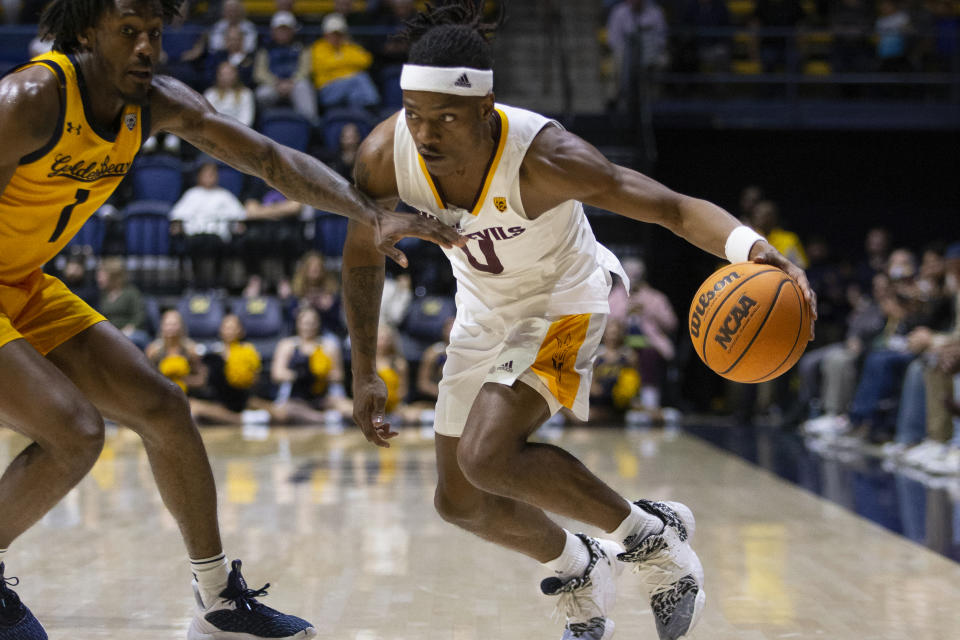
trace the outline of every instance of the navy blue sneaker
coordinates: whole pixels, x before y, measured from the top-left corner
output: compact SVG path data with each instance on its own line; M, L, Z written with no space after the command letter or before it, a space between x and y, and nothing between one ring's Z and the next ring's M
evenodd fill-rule
M20 600L10 587L18 585L19 581L16 577L8 579L4 577L5 564L0 563L0 640L47 640L48 636L40 624L27 607Z
M263 639L286 640L305 640L316 636L317 632L310 623L300 618L279 612L260 603L256 598L267 595L269 583L257 590L249 589L241 573L241 560L234 560L226 588L215 602L204 604L195 580L193 584L197 602L200 610L191 623L188 633L188 640L259 640Z

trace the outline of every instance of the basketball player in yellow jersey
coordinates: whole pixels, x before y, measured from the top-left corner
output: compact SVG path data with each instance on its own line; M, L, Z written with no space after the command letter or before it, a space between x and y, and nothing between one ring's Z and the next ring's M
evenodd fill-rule
M181 0L52 0L43 15L40 30L55 39L54 50L0 79L0 423L33 440L0 476L0 640L37 640L47 637L40 624L9 587L14 583L3 577L5 555L10 544L60 500L84 476L97 459L104 441L103 415L130 427L142 437L161 496L178 524L191 559L199 610L188 631L192 640L313 637L317 632L307 621L272 610L255 600L266 592L247 589L237 560L230 564L222 549L218 528L215 485L203 444L180 389L158 373L131 342L54 278L41 273L41 267L60 250L126 174L142 141L159 130L174 133L206 152L246 172L261 177L291 199L342 214L371 228L381 250L403 264L405 259L392 243L409 234L450 246L461 241L457 233L439 224L382 210L334 172L311 157L279 145L227 117L221 116L200 96L173 78L153 76L153 68L160 53L163 22L178 13Z
M637 172L611 164L595 148L541 115L494 102L492 57L485 37L495 25L483 25L475 0L447 0L408 23L412 46L401 76L404 109L377 127L361 146L355 167L356 185L387 205L400 200L459 229L471 240L464 247L445 250L457 279L457 312L439 388L434 427L439 479L434 502L442 518L483 538L545 564L550 575L540 584L544 594L556 596L567 621L562 640L608 640L614 631L611 616L617 574L628 563L640 574L661 640L684 638L702 613L705 600L702 567L690 544L696 527L690 509L679 503L626 500L560 447L527 441L549 416L564 406L585 420L594 358L609 307L610 271L623 271L613 255L596 242L580 203L587 203L639 221L660 224L708 252L738 262L750 259L775 265L797 278L814 315L815 300L804 275L756 233L713 204L676 193ZM355 419L371 442L384 447L394 434L383 418L386 393L375 367L375 347L384 265L369 231L351 222L344 254L344 299L352 346ZM570 533L546 516L547 511L587 523L609 533L603 540Z

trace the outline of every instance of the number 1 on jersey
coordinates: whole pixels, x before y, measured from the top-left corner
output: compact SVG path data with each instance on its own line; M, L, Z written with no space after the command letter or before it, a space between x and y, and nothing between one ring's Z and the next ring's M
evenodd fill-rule
M57 241L67 227L73 211L76 205L86 202L90 191L82 188L76 190L75 201L64 207L60 214L57 224L48 242L51 243Z

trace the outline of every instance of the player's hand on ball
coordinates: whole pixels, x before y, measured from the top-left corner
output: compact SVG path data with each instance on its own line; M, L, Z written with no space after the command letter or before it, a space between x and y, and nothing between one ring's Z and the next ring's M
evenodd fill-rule
M810 341L815 338L815 324L817 317L817 302L816 297L803 270L790 261L766 241L757 241L750 252L750 260L756 263L774 266L782 270L792 277L799 285L809 309L811 321L810 326Z
M392 431L389 423L385 421L385 406L388 395L386 385L376 373L364 376L357 376L354 380L354 405L353 418L362 431L367 440L375 445L388 448L390 444L386 441L398 435L398 432Z
M398 241L406 237L415 237L432 242L444 248L461 247L466 244L466 238L462 236L453 228L443 224L438 220L420 215L383 210L374 229L377 249L403 267L408 267L408 262L406 256L394 246Z

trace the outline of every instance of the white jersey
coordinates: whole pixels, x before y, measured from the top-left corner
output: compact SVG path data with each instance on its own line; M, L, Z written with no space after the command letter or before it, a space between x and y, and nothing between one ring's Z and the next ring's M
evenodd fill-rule
M496 110L501 120L501 134L478 199L472 212L446 204L434 183L407 127L404 113L400 112L395 131L394 158L399 196L405 203L452 226L470 238L465 248L444 249L458 283L457 304L481 316L491 312L502 316L531 315L549 317L589 313L609 314L608 296L611 270L625 279L621 265L611 252L597 242L580 203L573 200L567 201L531 220L525 215L520 196L520 168L531 142L545 126L561 126L557 122L529 111L498 104Z

